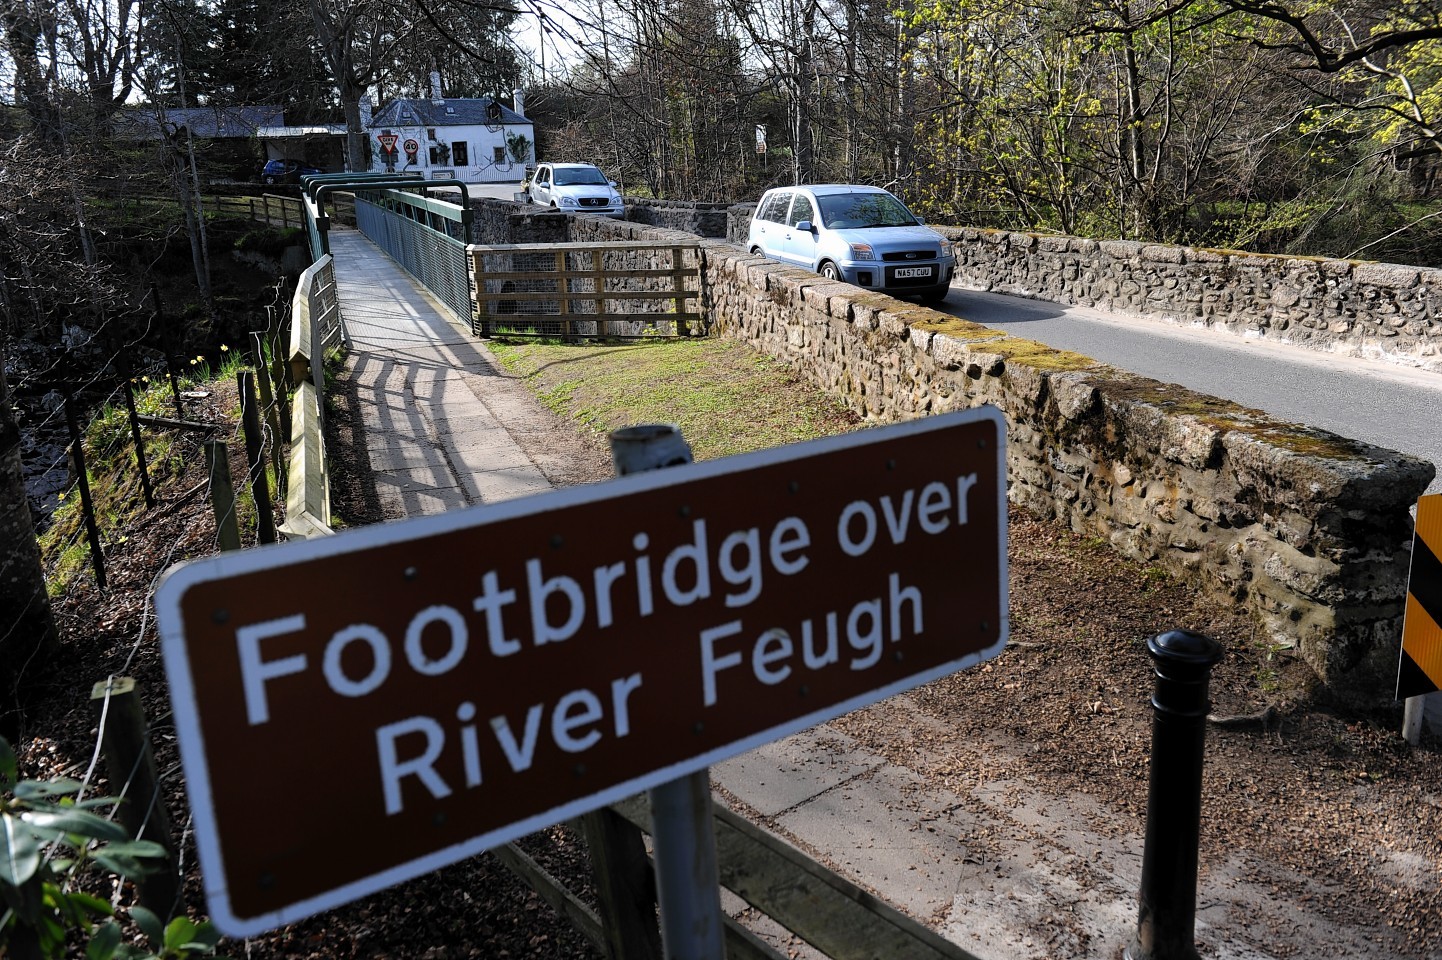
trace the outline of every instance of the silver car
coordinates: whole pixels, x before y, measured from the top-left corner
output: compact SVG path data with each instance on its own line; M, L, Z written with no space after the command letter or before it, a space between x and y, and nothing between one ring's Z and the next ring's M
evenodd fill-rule
M624 217L624 202L613 181L609 180L598 167L588 164L542 163L537 168L527 188L530 201L566 212L590 213L615 217Z
M826 277L899 296L916 296L928 303L940 302L946 296L956 266L950 241L924 225L899 199L884 189L869 186L828 184L777 188L767 191L759 202L750 225L747 246L751 252L812 270Z

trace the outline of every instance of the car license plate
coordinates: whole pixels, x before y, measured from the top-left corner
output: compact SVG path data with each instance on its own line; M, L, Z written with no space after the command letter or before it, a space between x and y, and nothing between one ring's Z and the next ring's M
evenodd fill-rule
M894 276L898 278L911 278L928 277L932 276L932 267L928 266L926 267L902 267L895 270Z

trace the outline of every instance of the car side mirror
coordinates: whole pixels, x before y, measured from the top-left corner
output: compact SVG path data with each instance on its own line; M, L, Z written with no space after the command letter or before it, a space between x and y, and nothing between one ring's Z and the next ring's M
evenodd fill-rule
M917 225L924 225L925 223L924 219L920 217L915 217Z
M795 229L802 232L814 232L815 228L811 220L802 220L795 225Z
M613 188L618 188L618 183L614 180L608 180L608 185Z

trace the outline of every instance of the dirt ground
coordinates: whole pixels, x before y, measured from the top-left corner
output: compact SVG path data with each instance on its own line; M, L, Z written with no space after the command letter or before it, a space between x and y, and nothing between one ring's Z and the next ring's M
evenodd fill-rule
M1317 950L1317 933L1289 930L1284 908L1223 919L1247 930L1259 956L1367 956L1438 960L1442 950L1442 745L1431 736L1415 749L1400 740L1398 710L1364 714L1340 710L1312 688L1304 664L1257 639L1249 622L1191 588L1047 522L1013 511L1010 520L1012 646L995 661L832 723L835 731L961 795L1004 780L1016 810L1025 809L1029 795L1077 798L1118 818L1114 829L1135 833L1145 817L1152 673L1144 648L1146 637L1175 626L1208 633L1228 648L1212 679L1215 721L1208 733L1201 859L1204 885L1224 863L1235 879L1274 891L1278 904L1301 903L1346 933L1335 950ZM88 700L90 685L110 674L133 675L143 682L176 833L186 833L185 804L149 601L158 574L175 561L214 550L209 508L198 475L162 493L163 505L113 549L107 594L82 584L56 605L66 652L42 677L18 747L25 776L80 775L90 763L95 728ZM588 943L488 854L244 944L225 941L220 952L246 958L547 958L596 956ZM383 519L364 482L348 397L341 391L331 422L335 510L352 525ZM526 840L526 850L589 897L585 851L572 834L559 827ZM1086 935L1066 928L1063 911L1042 911L1028 937L1046 957L1100 956ZM550 445L571 444L576 454L568 483L604 478L610 471L595 442L559 424ZM979 858L1005 856L1014 834L1002 826L966 839ZM186 850L188 909L205 914L191 851ZM219 419L233 404L218 395L192 417ZM276 784L278 806L289 795L307 785ZM920 916L940 929L956 918Z

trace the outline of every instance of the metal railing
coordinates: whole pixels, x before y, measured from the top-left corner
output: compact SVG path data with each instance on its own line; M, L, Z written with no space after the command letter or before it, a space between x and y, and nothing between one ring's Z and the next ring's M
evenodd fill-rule
M460 185L462 202L458 203L397 189L356 191L356 223L361 232L390 256L449 308L457 320L470 320L472 311L470 266L466 251L472 215L464 185Z

